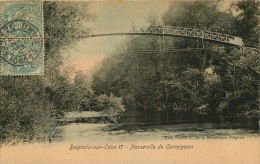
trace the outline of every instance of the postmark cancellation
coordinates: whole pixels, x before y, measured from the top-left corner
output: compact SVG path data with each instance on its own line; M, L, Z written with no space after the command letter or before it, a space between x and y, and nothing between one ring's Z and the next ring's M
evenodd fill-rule
M1 66L0 73L2 75L44 75L44 41L43 18L43 1L0 1L0 26L1 24L0 33L0 68Z

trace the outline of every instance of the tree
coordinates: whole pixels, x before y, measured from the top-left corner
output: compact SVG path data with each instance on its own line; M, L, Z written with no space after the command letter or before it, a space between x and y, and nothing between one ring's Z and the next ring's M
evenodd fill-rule
M259 42L260 33L259 32L259 17L260 13L259 6L260 8L260 3L259 1L247 0L242 0L233 4L233 8L235 8L239 14L237 15L235 20L233 24L234 30L234 35L239 36L243 38L252 42Z
M93 18L87 9L87 4L68 2L44 2L44 20L45 42L45 76L40 76L27 77L20 76L18 77L14 76L0 76L0 93L4 95L0 98L0 142L15 139L13 138L24 140L40 139L41 140L47 137L55 124L55 115L66 109L66 101L64 101L70 90L71 86L70 79L70 75L68 70L61 69L64 60L62 56L62 52L67 49L72 47L79 40L81 35L88 34L82 30L87 28L83 25L85 21L89 21Z
M74 78L74 81L71 87L72 89L67 100L70 101L70 110L76 110L81 111L88 110L92 110L91 108L91 104L94 98L94 92L91 87L91 85L87 82L90 81L86 78L89 78L81 71L77 72Z
M94 75L93 81L95 90L99 93L113 93L117 96L122 96L127 112L138 110L144 117L141 119L151 121L154 119L170 121L176 119L185 118L192 119L194 109L204 106L208 108L208 118L220 114L237 114L241 112L256 109L257 99L257 91L259 73L258 62L255 55L243 53L236 48L229 45L217 44L200 39L163 37L164 43L161 37L151 36L141 36L130 38L125 44L127 50L135 51L140 50L158 50L158 53L127 53L115 54L105 60L102 66ZM234 34L242 28L234 25L238 18L230 10L224 11L219 9L219 1L210 2L194 1L192 2L172 2L159 24L186 27L213 31L230 34ZM195 48L207 48L204 50L172 52L163 52L162 45L168 48L180 49ZM151 25L158 25L158 19L150 16L149 20Z

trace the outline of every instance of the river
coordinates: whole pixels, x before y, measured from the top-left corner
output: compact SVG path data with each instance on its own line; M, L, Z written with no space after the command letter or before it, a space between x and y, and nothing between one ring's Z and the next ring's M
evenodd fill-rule
M180 139L180 137L185 137L182 139L207 139L207 137L216 138L226 138L232 136L249 137L256 136L260 136L260 129L245 129L239 128L235 129L227 128L216 128L213 123L200 123L186 124L164 125L138 126L128 126L117 124L101 124L79 123L71 123L58 128L60 129L57 132L57 137L53 139L53 142L57 142L90 143L96 142L97 143L104 143L127 142L152 141L158 141L168 139ZM184 138L188 136L190 138ZM194 138L198 136L200 138Z
M259 138L260 134L259 130L220 128L215 128L212 123L184 124L143 126L128 126L116 124L101 124L79 123L71 123L59 127L56 133L57 137L51 140L51 144L47 141L39 143L30 144L26 143L13 146L3 147L0 154L1 155L0 162L12 164L33 164L37 163L42 164L67 164L76 163L80 164L87 163L97 163L101 164L114 163L122 163L126 164L139 163L147 163L151 164L166 163L207 163L216 164L223 163L223 159L233 159L235 164L243 164L248 163L249 158L255 160L250 157L259 157ZM156 148L144 150L138 148L143 146ZM180 147L185 147L185 149L176 149ZM157 148L162 146L162 149ZM257 161L259 158L255 158Z

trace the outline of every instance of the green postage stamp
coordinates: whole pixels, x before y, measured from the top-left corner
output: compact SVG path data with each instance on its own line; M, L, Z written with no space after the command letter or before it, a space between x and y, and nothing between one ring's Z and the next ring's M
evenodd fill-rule
M43 12L43 1L1 1L0 4L0 53L0 75L44 75L44 47Z

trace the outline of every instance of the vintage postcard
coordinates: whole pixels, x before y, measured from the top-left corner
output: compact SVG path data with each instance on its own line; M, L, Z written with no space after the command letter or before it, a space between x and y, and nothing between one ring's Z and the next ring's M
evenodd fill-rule
M6 0L0 2L0 155L0 164L122 164L130 164L134 163L153 164L260 164L260 128L259 83L260 71L259 48L259 31L260 2L256 0L207 0L137 1L78 1Z

